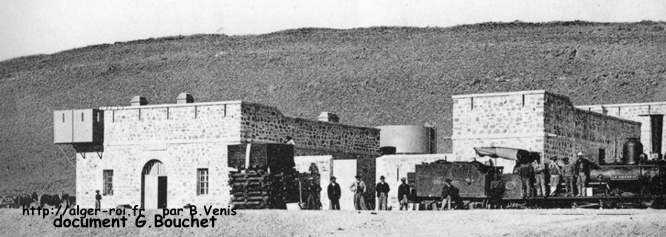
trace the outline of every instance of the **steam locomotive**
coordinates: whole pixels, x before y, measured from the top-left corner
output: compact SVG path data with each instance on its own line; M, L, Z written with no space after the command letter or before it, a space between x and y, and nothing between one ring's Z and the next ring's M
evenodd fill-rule
M581 196L568 196L561 192L551 196L533 197L526 197L523 192L523 182L520 176L514 172L510 174L503 174L504 167L481 163L477 161L465 162L451 162L443 160L430 163L419 164L415 166L415 172L408 174L409 181L414 184L416 191L416 201L420 203L422 207L428 209L440 205L441 193L444 182L448 179L458 191L458 197L455 203L459 208L506 208L517 207L526 208L583 207L606 208L643 208L647 207L656 208L665 208L664 198L666 193L666 162L662 160L649 161L641 158L642 146L638 141L632 140L625 143L622 160L611 164L603 164L592 163L586 188L586 192ZM517 167L540 158L538 153L519 149L495 147L474 148L478 155L515 160Z

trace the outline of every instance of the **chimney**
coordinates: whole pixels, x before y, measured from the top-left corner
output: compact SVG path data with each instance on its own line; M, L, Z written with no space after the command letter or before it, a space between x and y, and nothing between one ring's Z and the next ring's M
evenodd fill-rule
M328 112L322 112L318 117L318 121L328 122L335 123L339 123L339 118L336 114Z
M184 92L178 95L176 101L177 99L177 104L181 104L192 103L194 102L194 99L192 95L188 93Z
M139 96L135 96L131 99L130 104L132 106L138 106L147 105L148 103L147 99L145 97Z

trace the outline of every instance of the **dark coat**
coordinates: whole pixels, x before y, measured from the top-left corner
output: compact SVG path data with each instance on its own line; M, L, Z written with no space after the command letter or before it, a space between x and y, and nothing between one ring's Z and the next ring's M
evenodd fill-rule
M341 196L341 192L340 185L336 183L333 183L329 184L327 189L328 197L331 200L339 200Z
M521 178L530 178L534 176L534 170L532 166L528 164L523 164L525 165L521 165L518 169L518 174L519 174Z
M445 185L442 187L442 191L441 196L442 198L446 198L446 197L451 195L452 192L451 187L452 186Z
M383 183L379 182L381 183L377 183L376 187L376 191L378 198L380 195L380 193L388 193L390 190L388 183Z
M321 190L321 187L318 185L313 183L309 183L306 187L307 190L306 190L308 194L313 196L318 197Z
M409 201L412 202L416 202L417 200L416 189L411 187L410 188L410 193L408 197Z
M409 200L410 193L410 186L407 184L404 183L400 185L398 191L398 200L402 200L402 199L406 194L408 197Z
M590 165L588 160L586 159L580 158L576 161L576 165L575 170L579 173L585 173L586 175L590 173Z

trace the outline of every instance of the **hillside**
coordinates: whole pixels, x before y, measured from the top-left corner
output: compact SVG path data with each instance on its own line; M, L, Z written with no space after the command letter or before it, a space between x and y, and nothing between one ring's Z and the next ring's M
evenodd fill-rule
M666 101L666 22L615 23L557 22L543 24L521 23L488 23L447 28L413 28L383 27L345 30L325 29L299 29L252 36L198 35L172 37L90 46L48 55L29 56L0 62L0 181L0 194L33 190L74 192L74 176L73 150L68 146L62 151L52 143L52 111L56 109L94 107L112 105L127 105L133 95L144 95L153 103L173 103L178 92L189 91L197 101L244 100L274 105L288 115L315 118L321 110L339 113L343 123L371 126L389 124L433 124L439 129L439 151L447 151L450 145L445 137L450 135L451 94L536 89L544 89L570 96L575 104L656 101Z

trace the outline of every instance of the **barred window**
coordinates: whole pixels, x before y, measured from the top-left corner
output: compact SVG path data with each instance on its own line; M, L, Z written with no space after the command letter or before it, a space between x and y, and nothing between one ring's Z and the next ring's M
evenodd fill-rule
M103 170L103 195L113 195L113 170Z
M208 194L208 169L206 168L199 168L201 169L197 169L197 195L203 195Z

